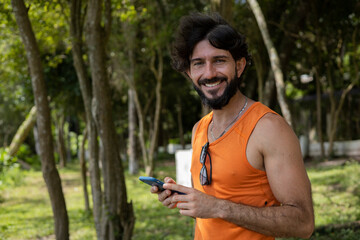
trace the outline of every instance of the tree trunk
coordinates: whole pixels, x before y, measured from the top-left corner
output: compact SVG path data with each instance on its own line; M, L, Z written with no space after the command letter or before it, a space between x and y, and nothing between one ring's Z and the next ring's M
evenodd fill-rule
M38 130L36 124L35 124L33 128L33 134L35 145L35 151L37 155L40 155L40 148L39 143Z
M135 84L132 82L128 81L129 85L132 90L134 94L134 98L137 114L138 118L139 130L138 138L139 140L142 153L142 157L144 162L145 167L146 167L148 160L147 161L148 157L147 150L145 142L144 123L144 116L142 108L140 102L139 98L136 91Z
M317 124L318 140L320 144L321 150L321 158L323 159L325 154L323 137L322 130L322 110L321 106L322 101L321 100L321 83L319 77L318 71L316 69L316 74L315 78L316 82L316 106Z
M357 50L354 50L354 52L352 55L352 59L354 59L352 62L352 68L354 68L356 74L352 79L351 83L343 90L338 104L336 103L335 94L334 95L335 89L330 70L332 69L330 63L327 68L327 76L329 83L329 95L331 107L331 113L330 111L331 116L329 136L329 147L327 155L330 156L333 152L333 148L334 142L336 138L336 133L337 125L340 115L342 109L346 98L348 94L358 82L360 77L359 72L358 58L359 54ZM355 28L352 37L352 45L357 46L356 38L357 34L357 28ZM339 65L340 71L343 66ZM344 45L339 45L341 49Z
M59 161L60 168L62 168L66 166L67 158L67 151L65 146L64 129L64 117L62 114L56 118L59 120L56 122L57 134L57 145L58 149Z
M185 149L185 143L183 127L182 116L182 107L181 100L179 95L177 95L177 117L178 127L180 143L182 147L182 149Z
M30 111L25 120L18 129L14 137L13 138L11 143L9 147L9 152L7 153L11 156L15 156L21 145L24 141L28 135L31 130L34 126L36 122L36 108L37 107L33 106Z
M222 17L229 23L231 24L233 21L233 12L234 0L211 0L210 3L212 12L219 12Z
M17 24L19 28L21 37L25 48L31 76L36 108L37 108L37 122L40 150L40 156L42 163L42 169L43 177L46 183L50 198L55 222L55 231L56 239L69 239L69 224L65 201L62 189L60 176L56 168L54 157L53 143L51 131L51 123L50 112L41 62L40 54L30 21L28 17L28 13L23 0L13 0L11 1Z
M136 112L134 99L134 95L133 90L129 88L128 92L129 100L128 106L129 116L128 118L129 122L129 141L128 145L129 163L129 173L134 175L138 173L139 167L139 166L136 154Z
M148 176L152 176L153 175L154 165L154 157L155 149L157 145L157 140L159 129L160 118L161 102L161 93L163 74L163 57L161 47L158 46L156 50L156 54L153 55L150 65L150 69L151 69L156 79L156 91L155 89L156 97L155 109L154 122L153 120L154 125L150 141L148 164L145 169ZM155 61L157 55L158 61L157 68L155 65Z
M147 149L146 144L144 124L145 120L144 115L145 115L138 96L135 86L134 79L130 79L129 76L125 76L130 88L134 95L134 101L137 113L138 119L139 128L139 132L138 136L142 153L145 169L145 174L152 177L154 168L154 155L155 149L157 145L157 138L159 130L160 115L161 105L161 92L163 73L163 59L161 49L157 49L156 54L152 58L150 64L150 68L155 76L157 82L156 87L155 93L156 97L155 110L153 123L153 127L150 131L150 145ZM158 57L158 64L159 65L155 66L155 58Z
M87 187L87 171L85 155L85 145L87 137L87 129L85 128L83 132L83 138L81 143L79 157L80 163L81 173L83 188L84 197L85 205L85 211L90 211L89 199Z
M333 150L334 142L336 138L336 135L337 125L343 105L348 94L352 89L357 81L357 79L347 86L347 88L343 90L338 104L336 102L334 93L335 91L330 74L330 70L328 67L328 77L330 89L329 93L330 103L331 104L330 109L331 109L330 114L330 119L329 123L330 123L328 135L329 139L329 146L328 150L327 155L329 158L333 154Z
M280 65L280 61L276 50L273 44L269 35L267 27L264 16L258 3L256 0L248 0L250 7L256 19L264 41L266 47L269 55L272 70L273 70L274 74L277 91L277 96L283 116L290 126L292 126L291 114L287 102L286 104L285 88L285 84L283 78L283 74Z
M131 239L135 219L132 204L127 202L127 194L123 169L119 154L115 127L112 116L112 109L110 95L110 91L106 69L106 46L109 35L111 20L111 5L109 0L104 2L100 0L90 0L88 5L86 38L88 49L91 72L93 83L93 102L96 112L96 117L104 160L104 180L105 198L104 207L107 213L103 215L105 219L102 219L102 239ZM103 4L105 15L102 17L102 8ZM104 16L104 26L103 28L101 20Z
M258 93L258 101L262 103L264 103L264 94L263 92L264 88L263 73L263 69L261 59L261 57L257 56L260 54L256 53L253 56L253 58L255 65L257 77Z
M97 237L97 239L101 239L101 227L102 205L102 196L101 181L99 163L99 150L97 138L97 129L92 112L92 94L91 83L87 73L86 67L83 58L83 43L82 39L83 33L83 17L81 13L82 11L82 1L78 0L71 0L71 14L70 31L72 43L72 53L74 61L74 65L78 78L84 104L86 116L86 124L88 139L89 161L89 168L91 188L92 192L93 210L94 219Z
M276 102L276 87L273 72L271 69L269 69L267 79L265 83L264 92L264 102L263 102L266 106L271 107L274 102Z
M64 141L64 146L68 145L65 148L66 157L65 161L71 162L72 160L72 150L70 129L69 127L65 130L67 130L66 135L63 127L62 131L63 130L64 139L66 136L67 140L68 141Z
M129 125L128 129L129 139L128 147L129 161L129 174L137 174L139 169L139 162L137 158L136 151L136 113L135 98L134 89L129 85L128 96L129 96L128 101L128 117ZM136 36L136 30L132 23L124 21L122 24L124 35L126 42L128 56L129 62L129 67L125 74L128 76L128 82L135 83L135 55L134 55ZM131 0L131 4L134 4Z

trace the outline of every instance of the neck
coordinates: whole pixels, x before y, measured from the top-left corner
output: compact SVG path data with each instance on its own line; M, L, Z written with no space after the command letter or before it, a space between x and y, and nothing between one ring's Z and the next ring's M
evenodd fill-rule
M224 127L226 125L230 123L243 107L245 103L245 97L239 90L230 100L228 104L221 109L219 110L213 110L213 124L218 128Z
M223 136L238 119L247 107L248 99L244 96L241 94L237 94L230 100L234 100L230 103L229 107L213 113L213 117L210 128L209 127L208 132L210 129L210 134L213 140L214 141ZM234 115L234 110L236 110L239 112ZM214 127L216 121L218 121L217 126ZM242 104L240 98L244 99ZM242 106L240 111L238 105Z

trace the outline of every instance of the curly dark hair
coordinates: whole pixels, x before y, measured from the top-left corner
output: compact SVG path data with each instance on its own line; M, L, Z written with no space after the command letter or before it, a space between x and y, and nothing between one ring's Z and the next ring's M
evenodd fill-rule
M209 15L198 13L194 13L192 14L181 18L180 23L174 43L171 56L172 58L172 65L174 69L180 72L186 72L190 66L190 57L196 44L205 39L209 40L210 44L216 48L227 50L230 52L235 61L236 61L244 57L248 63L250 63L251 57L248 51L248 46L245 40L245 36L239 33L224 20L219 14L215 13Z

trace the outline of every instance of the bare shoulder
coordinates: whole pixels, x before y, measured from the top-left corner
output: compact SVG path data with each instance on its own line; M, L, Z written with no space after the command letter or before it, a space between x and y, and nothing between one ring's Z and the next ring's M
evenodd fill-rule
M283 130L288 130L292 131L291 127L289 125L285 120L284 118L279 115L272 113L267 113L260 119L255 129L257 128L262 130L265 129L272 131Z
M303 161L299 142L297 137L292 129L281 116L273 114L266 114L258 123L258 124L254 130L254 135L258 144L258 148L262 155L264 160L264 165L270 185L275 196L280 202L287 204L296 204L298 201L305 202L310 206L310 184Z
M265 115L260 119L253 132L253 144L262 156L264 166L270 186L274 195L279 202L286 206L294 206L302 211L303 217L307 221L313 221L313 215L311 195L311 185L308 177L306 171L302 157L300 146L298 139L294 132L287 122L280 116L271 113Z
M195 123L194 127L193 125L192 133L194 134L196 131L198 125L200 121L196 122L198 123Z
M257 124L254 130L253 134L259 145L261 151L265 154L269 151L274 150L285 147L285 146L294 145L293 147L297 147L299 143L297 138L294 132L287 122L286 122L284 118L276 114L268 113L261 118Z
M193 126L192 133L192 139L191 143L193 144L194 139L196 131L197 128L200 121L199 121Z

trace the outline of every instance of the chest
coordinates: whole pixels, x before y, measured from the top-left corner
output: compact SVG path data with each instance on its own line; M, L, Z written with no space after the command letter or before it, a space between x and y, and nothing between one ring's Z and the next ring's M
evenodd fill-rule
M202 146L207 142L207 137L204 136L196 141L193 150L193 155L191 171L194 180L194 185L197 189L201 189L205 192L214 195L218 194L223 195L227 193L237 192L252 188L258 185L260 180L264 177L266 177L265 172L256 169L247 161L246 152L247 138L241 135L241 133L235 131L230 134L228 134L223 138L209 144L208 151L208 155L206 158L205 164L209 177L211 174L212 182L211 187L207 186L201 186L198 180L201 169L203 166L200 162L200 155Z
M239 155L241 150L245 151L245 155L243 156L250 165L254 168L265 172L264 161L264 157L259 149L259 145L257 143L256 136L251 135L247 137L243 135L239 129L233 130L238 133L239 138L233 138L224 145L226 146L220 146L221 144L211 144L217 141L211 136L215 135L208 128L207 135L212 137L208 137L208 142L209 140L210 145L215 146L212 148L212 152L217 153L217 148L222 149L224 156L232 155L240 157ZM220 160L223 156L219 156Z

